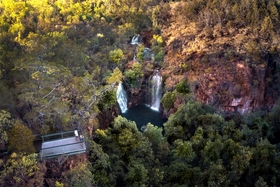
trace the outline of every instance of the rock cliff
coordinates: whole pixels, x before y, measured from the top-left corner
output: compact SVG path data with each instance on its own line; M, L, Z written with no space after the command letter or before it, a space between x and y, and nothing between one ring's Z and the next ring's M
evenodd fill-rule
M165 82L165 90L173 90L175 85L185 78L186 78L195 98L205 104L209 104L221 111L226 112L238 112L242 114L247 113L261 109L270 109L274 104L279 96L279 66L278 57L266 41L259 38L251 33L245 28L240 29L212 28L203 28L195 23L182 21L182 18L175 13L180 3L174 3L171 7L167 26L163 26L162 33L166 42L165 49L165 66L162 74L166 77Z

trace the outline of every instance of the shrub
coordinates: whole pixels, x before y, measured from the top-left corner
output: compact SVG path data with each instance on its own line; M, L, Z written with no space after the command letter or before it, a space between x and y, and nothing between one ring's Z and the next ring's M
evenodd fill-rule
M103 97L102 96L102 100L99 104L99 108L100 110L105 109L107 109L115 105L117 101L117 100L116 96L115 91L107 91Z
M156 46L163 47L164 46L164 42L162 36L158 35L153 35L153 39L151 41L152 46Z
M129 82L130 84L135 85L137 80L141 79L144 75L143 71L142 70L142 64L141 64L137 62L138 63L134 63L132 67L133 68L126 71L125 71L124 75L125 73L125 77Z
M136 57L140 62L143 61L144 56L144 52L145 48L144 45L140 44L137 46L137 52Z
M114 63L116 64L120 64L121 61L124 57L122 50L118 48L119 49L115 49L109 52L109 60Z
M158 61L163 61L164 57L164 53L162 49L161 51L158 52L155 57L155 61L160 62Z
M166 92L163 96L161 100L162 104L164 108L164 109L168 110L172 108L174 105L175 99L176 101L176 97L175 93L171 92Z
M35 151L33 144L34 137L31 130L27 127L22 124L18 121L16 121L16 122L12 128L8 131L8 139L9 137L8 149L13 152L20 152L28 154L36 152Z
M187 94L190 92L189 86L188 85L186 79L183 79L182 81L175 86L176 91L180 93Z

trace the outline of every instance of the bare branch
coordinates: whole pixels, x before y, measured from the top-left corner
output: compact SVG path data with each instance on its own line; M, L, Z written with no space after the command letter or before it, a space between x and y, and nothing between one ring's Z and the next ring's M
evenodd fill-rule
M43 99L44 99L52 93L57 87L61 85L61 82L56 85L55 86L48 94L43 97Z

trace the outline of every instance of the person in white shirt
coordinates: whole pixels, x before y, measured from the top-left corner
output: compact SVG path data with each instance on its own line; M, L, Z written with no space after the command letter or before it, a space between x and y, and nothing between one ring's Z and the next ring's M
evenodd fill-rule
M78 140L78 138L79 136L77 128L75 128L74 132L76 139L77 142Z

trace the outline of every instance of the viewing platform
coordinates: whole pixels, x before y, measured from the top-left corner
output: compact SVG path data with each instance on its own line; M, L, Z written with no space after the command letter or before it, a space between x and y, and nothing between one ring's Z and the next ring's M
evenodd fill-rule
M76 138L74 134L74 131L67 131L69 132L65 132L52 134L42 136L42 144L40 152L40 159L43 160L54 158L57 158L63 155L66 156L78 154L86 152L86 148L85 141L80 142L79 137L77 141ZM81 134L80 131L79 134Z

